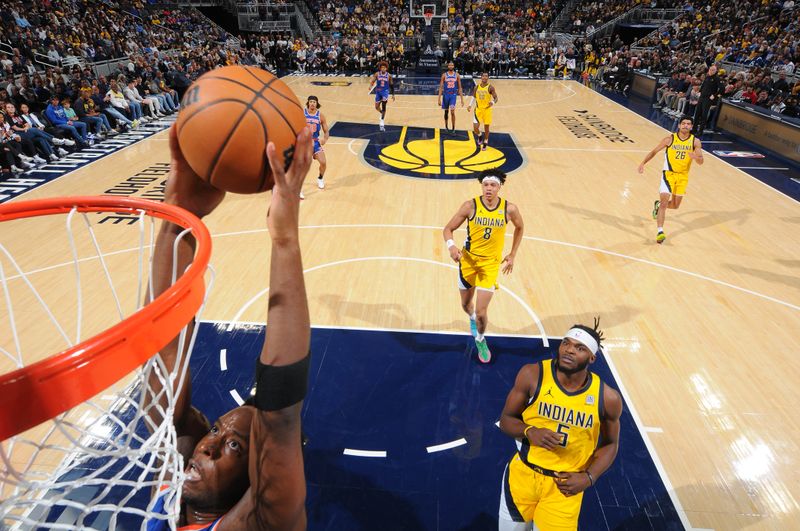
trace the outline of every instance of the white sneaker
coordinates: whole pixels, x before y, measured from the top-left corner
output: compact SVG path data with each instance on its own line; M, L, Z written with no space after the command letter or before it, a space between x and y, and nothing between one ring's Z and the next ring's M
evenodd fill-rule
M27 162L23 160L20 164L25 170L34 168L35 166L35 165L29 162Z
M324 189L325 187L324 179L320 178L319 177L317 181L318 183L318 188L320 189Z
M302 191L301 191L299 195L300 199L303 200L305 199L305 197Z
M46 160L37 155L36 154L33 158L33 161L39 164L43 164L46 163Z
M12 165L11 168L12 173L22 173L26 170L24 170L14 165Z
M56 162L55 161L59 160L59 156L54 153L50 153L52 154L49 157L50 161Z
M57 137L53 137L52 142L54 145L59 146L65 144L65 140Z
M116 136L120 132L114 129L112 129L107 132L107 136L111 137L112 136Z
M63 143L68 146L70 146L70 147L75 145L75 141L70 139L63 139Z
M30 163L34 160L32 157L22 154L20 154L19 157L23 162L24 163Z
M70 153L62 148L57 148L57 154L63 157L64 156L66 156Z

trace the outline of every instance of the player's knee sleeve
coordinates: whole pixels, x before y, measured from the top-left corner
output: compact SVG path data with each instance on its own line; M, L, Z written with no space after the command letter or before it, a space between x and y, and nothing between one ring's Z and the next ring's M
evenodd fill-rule
M444 112L444 120L447 121L449 116L449 109L445 109Z
M381 111L385 113L387 105L387 103L386 101L382 101L381 104Z

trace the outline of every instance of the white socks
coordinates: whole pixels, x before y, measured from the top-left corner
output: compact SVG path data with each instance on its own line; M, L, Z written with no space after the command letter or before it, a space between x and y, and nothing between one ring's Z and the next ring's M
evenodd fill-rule
M476 321L476 313L473 311L469 316L472 321Z

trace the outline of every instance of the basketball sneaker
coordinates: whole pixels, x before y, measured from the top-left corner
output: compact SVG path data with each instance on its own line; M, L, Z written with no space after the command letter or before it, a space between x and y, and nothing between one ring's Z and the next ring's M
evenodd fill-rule
M385 126L384 121L382 118L379 123L379 127L381 132L385 131Z
M475 341L476 346L478 351L478 357L480 362L485 364L491 362L491 353L489 349L485 337L480 341Z
M652 216L655 221L657 218L658 212L660 205L660 200L656 200L654 203L654 207L652 212Z
M488 146L489 145L485 142L483 142L482 145L482 151L486 151L486 150Z
M475 337L478 335L477 323L475 319L472 319L471 316L469 320L470 322L470 331L472 336Z
M305 199L305 197L302 191L301 191L299 195L300 199L303 200Z
M318 177L318 181L317 179L319 189L324 189L325 187L324 179L322 177Z
M663 231L659 231L657 234L656 241L658 244L662 244L665 241L666 237L665 233Z

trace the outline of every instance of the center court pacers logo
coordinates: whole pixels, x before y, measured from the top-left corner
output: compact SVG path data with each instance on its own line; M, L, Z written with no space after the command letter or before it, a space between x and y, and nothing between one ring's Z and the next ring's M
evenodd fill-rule
M331 129L331 136L369 140L363 151L364 161L380 170L403 176L434 179L470 179L481 170L498 168L509 174L522 166L523 158L512 136L506 133L491 133L489 147L483 152L478 145L471 131L443 131L439 129L402 126L386 126L386 131L381 133L375 125L344 122L337 122Z

